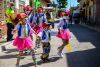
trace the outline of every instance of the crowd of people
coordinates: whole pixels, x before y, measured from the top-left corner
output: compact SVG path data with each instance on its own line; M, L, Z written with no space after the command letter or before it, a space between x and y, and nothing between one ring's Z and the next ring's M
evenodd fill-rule
M13 37L14 33L17 33L17 35L13 42L13 45L16 46L19 52L19 55L18 53L17 58L16 67L19 67L20 60L24 58L27 53L26 51L29 51L29 54L32 55L33 62L33 66L36 67L37 67L36 54L36 50L40 47L40 43L42 43L42 46L43 52L41 56L41 59L45 62L49 61L49 55L51 48L50 39L51 41L51 34L50 25L52 24L48 23L48 21L46 15L43 8L42 7L38 7L38 8L35 12L34 14L34 10L33 8L29 6L25 6L23 9L24 12L23 12L16 14L12 8L13 4L14 3L9 3L9 6L6 11L6 16L7 20L6 18L7 26L7 41L9 41L13 40ZM62 45L58 47L58 54L61 58L63 55L62 51L64 47L68 44L71 37L70 32L68 28L68 22L69 22L67 18L66 19L66 14L65 12L61 12L61 17L63 18L59 21L58 30L58 34L56 36L62 39L63 44ZM33 43L33 39L35 38L31 35L34 34L36 35L36 41L34 45Z

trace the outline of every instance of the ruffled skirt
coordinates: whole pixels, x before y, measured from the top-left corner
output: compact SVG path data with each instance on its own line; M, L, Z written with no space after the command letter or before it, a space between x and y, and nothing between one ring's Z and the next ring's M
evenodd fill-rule
M27 50L33 47L34 46L35 47L33 44L33 42L31 38L30 37L24 38L20 38L17 36L14 41L13 44L13 45L17 47L19 51Z
M65 30L62 29L62 31L61 29L57 35L57 37L62 38L60 39L67 40L67 41L71 38L71 34L69 30L70 29Z

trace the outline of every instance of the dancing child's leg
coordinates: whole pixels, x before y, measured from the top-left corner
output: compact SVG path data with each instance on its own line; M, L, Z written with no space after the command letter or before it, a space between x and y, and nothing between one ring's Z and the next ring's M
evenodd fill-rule
M30 50L30 54L32 55L33 63L34 67L37 67L36 57L35 50L32 48L28 49Z

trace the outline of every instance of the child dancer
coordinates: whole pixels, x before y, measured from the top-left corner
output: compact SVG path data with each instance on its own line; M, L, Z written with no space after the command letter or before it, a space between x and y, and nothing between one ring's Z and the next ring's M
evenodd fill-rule
M63 57L63 55L62 51L65 46L69 43L69 39L71 38L70 32L68 28L68 20L66 20L65 13L63 12L61 13L62 19L60 21L58 28L58 33L57 37L61 38L63 43L62 45L58 47L58 55L62 57Z
M38 34L41 38L42 42L43 54L42 53L41 58L44 62L49 61L48 56L49 58L50 48L51 48L50 43L51 38L50 29L50 24L44 24L43 26L44 30L40 33Z
M35 51L32 47L33 45L31 44L33 44L32 40L30 36L31 32L34 32L31 27L29 23L27 22L25 18L26 18L26 14L25 13L21 13L17 16L19 17L19 22L16 26L14 30L14 31L17 30L18 34L18 35L15 39L13 43L13 45L17 47L19 51L19 53L17 57L17 60L16 67L19 67L20 60L23 58L24 58L24 56L23 51L27 49L28 51L29 49L31 56L32 54L33 63L34 67L37 67L36 62L36 58Z
M35 28L33 29L35 30L37 34L43 30L43 27L42 27L46 22L47 24L47 21L46 16L43 12L44 9L41 7L39 7L37 11L38 11L37 17L36 18L36 22L37 24ZM41 40L40 37L37 37L36 42L36 47L37 49L40 45Z

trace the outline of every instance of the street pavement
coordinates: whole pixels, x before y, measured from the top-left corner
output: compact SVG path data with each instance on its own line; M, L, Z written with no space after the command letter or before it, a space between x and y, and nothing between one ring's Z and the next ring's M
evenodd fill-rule
M62 43L61 39L60 39L55 36L57 33L57 22L55 25L55 28L53 29L52 30L51 48L50 57L49 56L50 62L44 63L41 61L40 57L42 52L42 48L39 48L37 52L37 61L38 67L100 67L100 61L99 63L100 59L100 32L98 32L94 30L92 30L86 27L79 25L73 25L69 27L70 31L71 31L71 35L72 37L70 41L70 44L64 48L63 53L64 51L64 56L65 57L61 58L57 55L57 47L59 47ZM12 42L0 43L1 45L5 45L5 46L7 50L5 51L1 51L0 54L0 67L15 67L16 59L16 54L18 54L17 49L11 44L14 42L10 41ZM26 56L26 58L22 60L21 59L20 67L33 67L32 64L32 60L30 55L28 56ZM35 37L34 35L34 40L32 41L35 41Z

